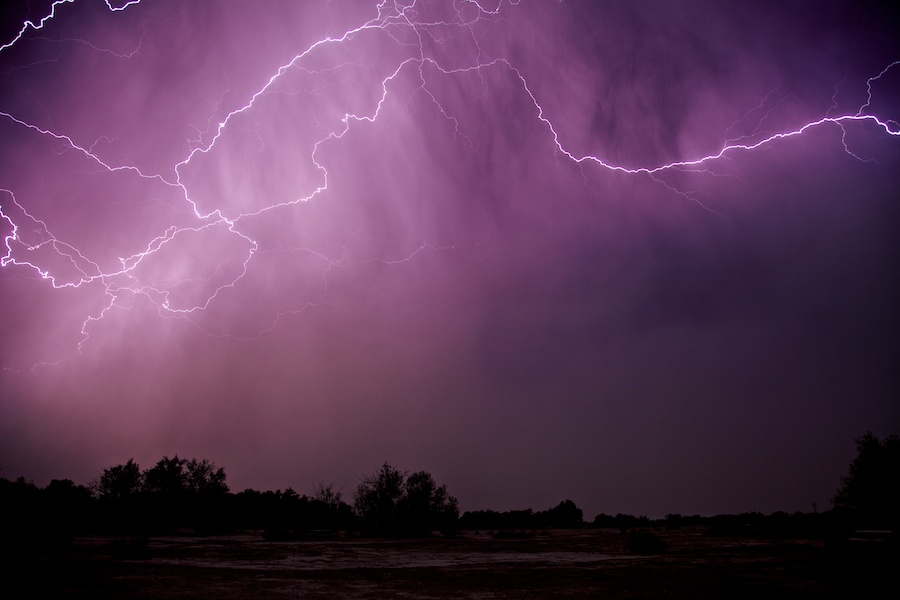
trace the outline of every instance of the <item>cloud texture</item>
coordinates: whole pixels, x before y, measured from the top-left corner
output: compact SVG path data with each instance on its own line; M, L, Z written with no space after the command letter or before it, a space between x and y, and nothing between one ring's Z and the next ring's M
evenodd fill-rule
M143 467L166 453L210 458L226 468L232 487L311 489L321 479L351 492L360 476L387 460L405 469L429 469L469 509L545 508L571 497L587 514L803 510L827 504L862 432L897 430L897 285L900 53L893 16L868 5L849 11L845 3L590 2L267 2L143 2L125 6L85 1L8 8L0 53L0 229L7 242L0 277L0 464L3 477L92 479L101 468L135 457Z

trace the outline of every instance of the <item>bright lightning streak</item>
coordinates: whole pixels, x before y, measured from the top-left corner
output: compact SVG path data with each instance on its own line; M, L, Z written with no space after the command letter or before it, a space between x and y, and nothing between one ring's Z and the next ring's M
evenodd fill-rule
M665 172L686 169L703 169L729 155L753 151L781 140L788 140L825 126L844 128L853 124L872 124L889 137L900 136L899 122L870 114L876 84L894 68L900 68L900 60L892 63L866 81L867 100L853 113L815 118L794 129L761 134L763 123L775 108L764 114L753 134L730 140L704 156L661 164L624 166L604 158L602 152L579 154L569 149L523 72L508 57L490 57L479 42L476 27L480 21L501 19L502 11L520 3L510 0L489 8L477 0L456 0L449 18L427 19L428 5L421 0L399 1L382 0L373 8L376 16L338 34L320 38L280 66L242 103L188 143L191 149L164 174L155 174L123 161L104 158L96 148L101 138L92 143L78 142L71 135L40 126L9 111L0 110L0 116L13 126L64 145L107 173L123 173L176 190L192 213L193 225L170 226L150 239L139 252L118 259L117 268L106 268L80 250L51 233L45 222L27 210L11 189L0 189L0 218L7 228L0 265L28 270L58 289L98 284L107 298L100 308L82 320L80 349L88 338L89 325L103 318L125 295L140 296L150 301L162 315L190 319L191 315L207 310L227 291L241 284L260 250L260 243L246 226L259 217L289 206L310 202L330 189L328 163L319 156L324 147L341 142L352 129L376 123L401 76L411 76L454 131L474 151L474 146L460 122L427 84L426 70L448 77L465 74L482 74L501 69L510 75L533 108L533 117L546 131L549 145L572 163L630 175L654 177ZM380 86L366 111L347 110L340 119L340 124L308 142L309 159L318 178L311 192L289 199L273 201L251 209L231 210L223 206L203 208L188 174L197 163L216 152L238 120L253 113L289 74L324 72L306 64L320 60L325 49L346 46L366 35L387 35L402 52L396 63L376 85ZM189 236L217 233L227 236L240 256L229 261L235 265L223 281L216 279L226 261L222 258L208 278L199 278L210 285L210 290L196 298L174 298L173 289L190 281L188 277L176 276L154 279L143 274L146 264ZM442 39L445 31L462 31L472 42L476 54L467 66L448 66L428 50L430 42ZM75 0L56 0L44 18L26 21L13 39L0 46L0 53L41 38L29 38L29 33L48 28L51 21L63 18L64 6ZM424 243L403 258L370 258L388 265L409 261L425 249L448 248ZM316 251L303 248L321 260L327 270L347 264L345 259L331 259ZM273 329L283 316L304 310L310 303L299 309L282 311L253 338ZM117 6L106 0L107 10L117 13L140 4L142 0L130 0ZM110 52L83 40L68 38L59 41L79 41L98 52ZM38 239L30 242L25 230L28 226ZM135 51L114 56L127 60L135 55ZM688 195L669 184L663 184L679 194ZM844 150L853 155L844 137Z
M42 18L36 23L30 20L26 20L16 36L10 41L0 46L0 52L13 46L20 41L25 34L30 30L40 30L45 26L47 22L54 18L58 7L75 1L76 0L55 0L51 7L50 13Z

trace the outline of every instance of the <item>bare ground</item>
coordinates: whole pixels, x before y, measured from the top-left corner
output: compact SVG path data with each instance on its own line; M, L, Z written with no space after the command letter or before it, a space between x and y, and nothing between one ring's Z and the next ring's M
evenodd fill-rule
M791 598L858 598L898 591L891 558L828 553L821 542L805 540L769 540L704 536L699 528L655 532L669 543L668 552L647 556L628 554L619 531L590 529L540 532L521 539L495 539L490 532L468 532L454 539L385 540L341 538L325 540L266 542L259 532L213 537L171 536L136 540L95 536L76 539L64 544L36 543L3 561L11 568L5 587L17 591L11 597L74 598L459 598L482 599L540 598Z

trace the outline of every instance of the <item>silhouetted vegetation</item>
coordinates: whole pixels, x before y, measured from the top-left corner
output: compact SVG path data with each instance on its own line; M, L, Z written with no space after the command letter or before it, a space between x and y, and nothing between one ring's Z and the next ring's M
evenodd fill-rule
M559 529L577 528L583 526L583 512L573 501L566 499L555 507L544 511L535 512L531 509L506 511L500 512L489 510L469 511L465 512L460 520L460 528L472 530L520 530L554 528Z
M140 469L133 459L129 459L126 464L112 467L105 469L99 478L93 485L96 494L101 498L113 501L121 501L135 496L141 492L143 479Z
M857 527L885 527L897 530L900 525L900 439L895 434L880 441L871 431L855 440L858 454L856 458L850 463L848 475L842 478L841 486L832 500L835 509L845 514L846 518Z
M3 508L4 517L0 522L0 560L29 558L39 547L61 550L70 546L74 537L85 535L91 532L91 524L96 513L94 499L87 487L76 485L70 480L52 480L48 486L42 489L21 477L13 482L0 477L0 504Z
M317 491L312 497L300 495L292 489L260 492L255 490L247 489L234 496L232 506L233 511L232 522L239 529L263 529L265 538L271 541L282 541L302 539L314 536L319 537L343 530L355 529L356 521L350 506L341 500L341 493L333 491L332 486L328 486L326 496Z
M646 529L633 529L626 534L625 547L627 551L636 554L659 554L666 551L668 544L654 532Z
M751 512L736 514L723 514L711 516L670 514L666 515L664 519L650 519L645 516L636 517L632 515L620 514L613 516L602 514L597 515L591 524L594 528L619 529L624 535L633 531L660 530L671 530L687 527L703 528L705 535L716 537L752 537L773 539L796 538L816 539L822 537L831 517L828 513L789 513L778 511L769 515L758 512Z
M456 532L459 515L457 499L448 494L445 484L438 486L429 472L421 471L408 475L385 462L376 473L363 478L355 492L354 507L363 529L368 532L383 535L421 536L437 530L449 536Z
M637 517L631 515L619 513L613 516L602 513L593 518L592 524L594 527L607 528L615 528L623 531L636 527L649 526L650 522L649 518L645 516Z
M230 493L224 469L207 460L164 457L145 471L132 460L104 469L88 488L67 479L53 480L43 489L22 478L12 481L0 478L0 502L9 516L0 526L4 553L26 553L36 543L64 548L74 537L98 532L119 537L108 551L120 557L144 555L147 535L183 531L200 534L216 534L244 530L264 531L265 539L274 541L329 537L345 532L382 536L419 537L438 532L451 536L461 530L493 531L496 538L523 539L533 538L537 530L587 527L619 530L627 552L655 554L666 550L662 533L685 527L699 527L708 536L778 539L825 539L830 548L845 550L850 539L873 533L859 530L872 529L890 541L895 539L900 511L900 441L895 435L881 440L869 433L856 440L858 452L833 500L834 508L827 512L762 514L758 512L711 516L668 514L663 520L625 514L599 514L586 524L582 510L569 498L546 510L466 511L460 518L457 500L425 470L409 474L385 462L375 473L363 477L354 492L352 507L332 485L318 484L307 497L291 489L271 491L246 490Z
M182 527L205 533L219 532L226 529L229 499L225 471L207 460L185 459L164 457L152 467L142 471L132 458L124 464L106 468L91 485L98 502L98 523L111 531L124 531L148 533Z

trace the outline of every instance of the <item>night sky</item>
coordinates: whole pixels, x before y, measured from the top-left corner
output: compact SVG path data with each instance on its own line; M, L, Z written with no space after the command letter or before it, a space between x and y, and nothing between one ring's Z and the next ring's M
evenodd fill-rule
M591 518L598 513L663 514L826 509L865 431L881 436L900 430L900 278L900 21L879 3L535 0L206 2L81 0L51 3L4 1L0 23L0 254L0 477L89 482L101 469L133 459L147 468L164 455L207 458L226 469L231 490L293 488L302 494L331 481L350 498L360 477L388 461L404 470L429 470L467 509L545 509L569 497Z

